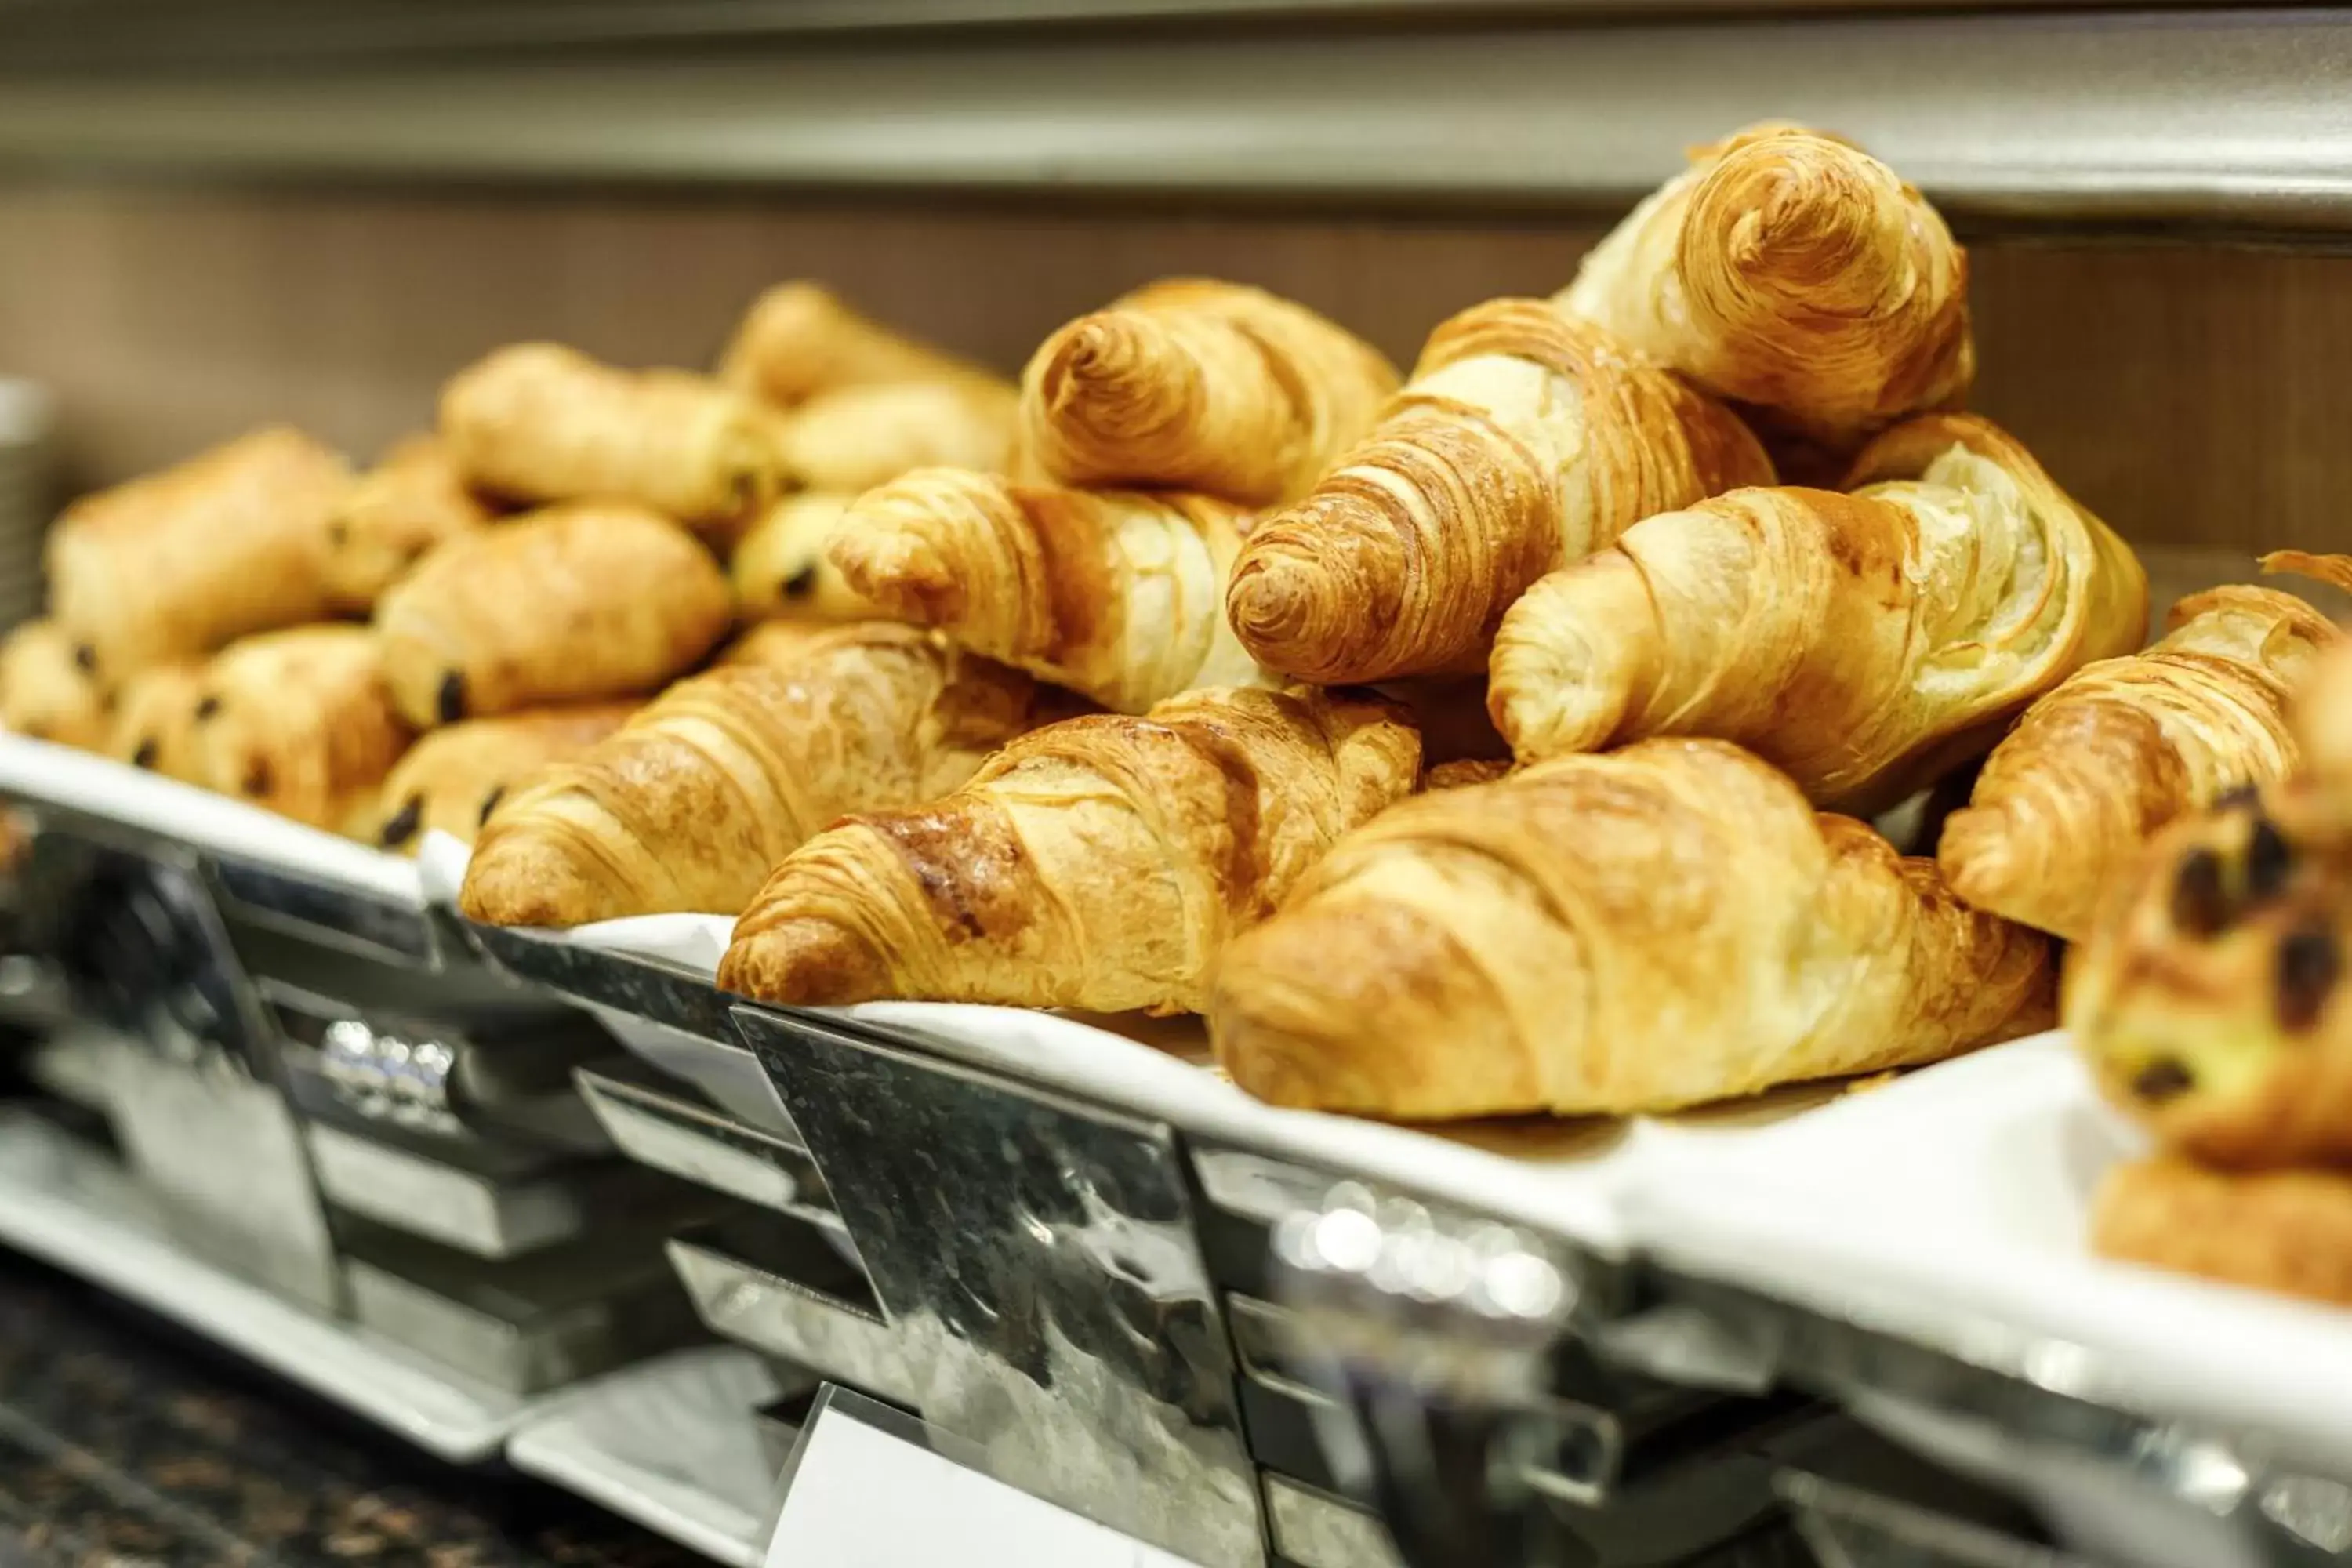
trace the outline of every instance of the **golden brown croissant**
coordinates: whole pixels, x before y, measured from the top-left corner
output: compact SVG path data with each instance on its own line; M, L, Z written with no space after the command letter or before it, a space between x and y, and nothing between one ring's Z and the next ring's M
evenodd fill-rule
M2122 1260L2241 1286L2352 1306L2352 1173L2338 1170L2298 1170L2251 1173L2216 1172L2177 1158L2160 1157L2115 1167L2102 1184L2094 1217L2094 1246L2101 1253Z
M2331 622L2301 598L2263 587L2226 586L2184 599L2171 610L2166 637L2143 652L2091 664L2036 703L1987 760L1966 807L1946 822L1937 858L1956 890L1970 903L2074 941L2084 937L2104 888L2130 870L2151 834L2181 813L2205 805L2232 787L2283 778L2294 769L2297 748L2288 720L2288 698L2340 635Z
M596 499L635 501L710 534L730 534L776 494L784 479L769 413L753 400L707 378L672 370L633 372L614 368L559 344L530 343L503 347L450 380L440 399L440 434L468 486L523 503Z
M1786 772L1819 805L1870 816L1927 784L1954 763L1982 752L2015 713L2085 663L2140 647L2147 626L2146 577L2127 545L2062 492L2016 441L1974 416L1926 416L1886 433L1862 458L1864 487L1851 494L1796 489L1743 489L1636 523L1611 548L1539 581L1506 615L1494 648L1489 701L1494 719L1521 761L1598 750L1656 733L1694 734L1735 741Z
M429 732L410 749L383 784L373 839L385 848L415 851L427 832L440 831L470 844L504 796L553 764L576 758L617 730L637 710L634 703L611 703L535 710L495 718L463 721Z
M622 502L583 502L546 510L499 526L454 536L382 596L374 619L388 677L400 711L419 728L547 704L616 698L649 690L695 664L725 633L732 615L727 579L693 538L658 515Z
M1071 486L1134 486L1201 491L1255 507L1303 496L1331 460L1363 437L1399 382L1395 370L1375 349L1305 307L1248 286L1200 279L1171 279L1150 285L1061 328L1040 347L1024 372L1022 392L1022 456L1041 478Z
M887 614L942 631L961 645L1020 667L1118 711L1138 713L1181 691L1207 686L1279 683L1261 671L1234 639L1223 613L1223 589L1249 514L1209 497L1029 486L967 470L921 469L859 498L833 538L832 556L851 587Z
M204 721L218 709L218 700L210 697L209 663L156 665L130 677L118 690L114 724L107 744L110 756L183 783L208 786L212 779L205 757Z
M878 609L856 593L827 554L826 547L848 507L849 498L831 493L788 496L771 506L736 544L729 567L740 610L745 617L784 617L824 621L878 617Z
M1725 742L1656 739L1603 756L1570 756L1524 768L1497 783L1444 790L1404 803L1338 843L1271 920L1234 944L1220 967L1209 1019L1220 1060L1246 1090L1278 1103L1417 1120L1538 1110L1569 1113L1650 1111L1751 1093L1782 1082L1884 1069L1938 1058L2045 1022L2053 974L2047 939L1958 904L1926 859L1904 859L1861 822L1815 812L1785 776Z
M721 357L719 379L779 407L791 408L822 392L846 386L995 378L984 369L876 323L850 308L827 288L810 281L797 280L773 286L755 300Z
M857 816L811 840L780 865L739 921L718 977L722 987L767 1001L823 1005L890 997L1118 1010L1197 1011L1219 953L1234 934L1265 917L1335 837L1412 790L1418 772L1418 739L1393 707L1370 699L1244 689L1189 692L1143 716L1094 715L1036 731L1004 748L960 792L927 805Z
M2295 779L2234 790L2210 810L2183 816L2160 831L2144 855L2105 889L2067 965L2063 1016L2107 1094L2178 1151L2215 1164L2249 1168L2352 1160L2352 1007L2344 1003L2344 944L2352 926L2352 814L2340 792L2315 779Z
M1760 426L1834 456L1851 452L1875 431L1916 412L1958 406L1974 375L1965 256L1933 207L1895 172L1845 141L1791 125L1768 122L1696 152L1691 166L1653 195L1591 253L1557 302L1759 418Z
M94 675L95 658L53 620L38 619L21 624L0 645L0 726L32 738L90 750L105 744L110 724L107 695Z
M677 684L576 762L557 766L503 803L478 840L460 898L471 919L509 925L562 926L654 912L736 913L785 853L845 813L926 800L958 786L991 751L1060 708L1025 675L950 649L926 634L886 622L808 630L798 658L788 663L730 665Z
M1468 310L1436 329L1408 386L1395 398L1370 439L1341 459L1302 502L1260 520L1240 556L1226 603L1236 635L1265 667L1324 683L1481 670L1497 622L1509 604L1545 573L1608 545L1636 521L1738 486L1771 482L1771 463L1738 417L1590 326L1536 300L1497 300Z
M90 647L101 678L117 681L149 665L205 655L241 635L320 619L329 609L325 574L327 519L352 482L344 459L298 431L273 426L250 434L161 473L91 496L68 509L52 530L46 551L54 616L79 645Z
M788 475L806 489L856 494L917 468L939 466L1001 472L1008 462L1019 395L1009 383L970 376L955 380L850 386L822 393L776 421L776 437Z
M395 444L374 468L353 484L334 509L326 526L326 581L333 608L359 614L372 610L378 596L431 547L450 535L486 525L495 513L467 489L446 448L436 437L420 434Z
M319 626L258 635L226 648L205 669L205 700L196 709L203 769L209 786L321 829L362 834L383 779L413 737L392 706L377 640L366 628L355 626Z

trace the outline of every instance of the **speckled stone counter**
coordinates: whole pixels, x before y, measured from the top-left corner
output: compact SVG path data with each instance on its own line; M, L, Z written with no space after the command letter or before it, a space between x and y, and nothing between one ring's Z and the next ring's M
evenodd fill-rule
M520 1478L452 1469L83 1285L0 1250L0 1568L22 1564L424 1564L433 1568L498 1568L556 1563L591 1568L698 1568L703 1560L575 1500Z

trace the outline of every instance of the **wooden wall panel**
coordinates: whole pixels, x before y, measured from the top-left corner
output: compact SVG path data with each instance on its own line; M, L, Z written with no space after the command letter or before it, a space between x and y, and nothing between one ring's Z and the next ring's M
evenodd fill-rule
M519 195L217 194L143 187L0 186L0 371L42 377L63 395L69 473L85 483L139 470L264 418L294 418L361 452L428 418L434 387L447 372L496 342L530 335L563 339L626 363L701 363L759 285L803 273L832 279L874 311L1011 369L1054 323L1141 279L1190 270L1244 278L1314 303L1407 359L1429 325L1447 311L1495 293L1544 291L1565 279L1591 232L1561 226L750 200ZM2291 542L2352 549L2352 258L2251 249L1979 246L1974 257L1982 368L1978 405L2019 430L2066 483L2137 539L2238 551Z

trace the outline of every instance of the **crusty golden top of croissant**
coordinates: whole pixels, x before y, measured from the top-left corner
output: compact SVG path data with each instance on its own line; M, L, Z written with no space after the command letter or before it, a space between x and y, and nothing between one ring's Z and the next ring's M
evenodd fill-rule
M1310 310L1257 289L1212 279L1170 279L1146 287L1057 331L1036 351L1023 377L1022 457L1037 476L1067 485L1164 488L1206 492L1246 505L1267 505L1301 496L1329 462L1365 434L1398 378L1380 353Z
M1221 962L1209 1016L1219 1058L1244 1089L1275 1102L1412 1120L1546 1110L1564 1113L1657 1110L1749 1093L1783 1082L1927 1061L2042 1022L2052 979L2046 940L1958 905L1925 859L1904 859L1864 824L1814 812L1785 777L1737 747L1711 740L1648 740L1603 756L1569 756L1403 802L1343 838L1306 875L1275 917L1234 942Z
M813 490L856 494L917 468L940 466L1002 472L1010 459L1019 395L1010 383L971 375L953 380L848 385L816 394L797 408L776 416L775 437L785 468L798 486Z
M811 281L795 280L771 287L753 302L721 358L719 374L725 382L782 407L792 407L822 392L839 387L974 378L994 380L985 370L882 326L856 311L827 288Z
M1757 125L1695 153L1690 166L1647 199L1591 254L1559 301L1718 395L1756 411L1768 426L1834 453L1850 452L1875 430L1915 412L1957 405L1973 378L1974 353L1968 320L1966 257L1932 205L1885 164L1844 140L1780 121Z
M2139 647L2146 627L2146 577L2126 545L2061 490L2015 440L1979 416L1936 414L1895 427L1863 454L1853 495L1792 488L1740 489L1636 523L1613 547L1538 582L1505 616L1492 662L1491 711L1522 761L1601 748L1656 733L1705 734L1742 743L1789 773L1819 805L1870 814L1924 786L1955 761L1982 752L1995 729L2084 663Z

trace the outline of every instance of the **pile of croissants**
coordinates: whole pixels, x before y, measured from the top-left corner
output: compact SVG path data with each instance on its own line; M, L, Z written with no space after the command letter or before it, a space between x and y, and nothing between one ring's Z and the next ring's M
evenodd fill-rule
M2305 749L2288 701L2339 633L2301 597L2242 584L2184 600L2151 647L2141 564L2008 433L1959 409L1974 374L1964 254L1921 194L1846 140L1775 122L1706 147L1603 241L1556 297L1487 300L1438 325L1409 375L1312 310L1240 284L1181 279L1147 286L1053 332L1014 385L867 321L812 284L783 285L758 300L713 374L614 369L550 344L499 350L447 384L436 427L357 477L313 441L273 429L73 507L52 537L53 612L0 655L5 721L398 849L437 829L474 842L460 903L475 921L545 927L673 910L736 915L720 984L786 1005L901 998L1205 1015L1222 1065L1273 1101L1411 1120L1657 1110L1926 1061L2044 1026L2057 1000L2056 936L2089 956L2166 824L2297 774ZM1934 858L1905 857L1865 819L1930 790L1941 842ZM2305 1071L2352 1098L2352 1048ZM2243 903L2244 854L2222 857L2221 904ZM2343 584L2346 562L2297 555L2273 563ZM2201 1096L2239 1079L2180 1058Z

